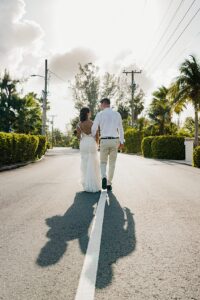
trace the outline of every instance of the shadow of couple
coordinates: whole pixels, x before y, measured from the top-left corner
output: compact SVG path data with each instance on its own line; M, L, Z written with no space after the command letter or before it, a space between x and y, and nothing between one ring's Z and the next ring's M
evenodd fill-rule
M100 193L93 194L84 192L81 192L76 194L73 204L66 212L63 216L56 216L46 219L46 223L50 228L47 233L49 240L43 248L42 248L36 261L39 266L44 267L55 264L58 262L67 250L67 242L76 239L78 239L81 251L84 255L86 253L89 239L89 227L93 219L95 207L98 202L100 197ZM106 203L105 208L100 251L97 276L96 283L96 287L100 289L105 287L112 282L113 271L112 266L118 259L126 256L135 250L136 242L134 216L128 208L122 208L114 194L110 192L108 193L109 203Z

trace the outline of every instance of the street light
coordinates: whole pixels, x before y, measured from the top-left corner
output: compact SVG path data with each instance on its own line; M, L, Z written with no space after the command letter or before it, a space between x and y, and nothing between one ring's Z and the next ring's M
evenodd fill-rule
M31 77L40 77L45 78L45 76L40 75L36 74L32 74Z

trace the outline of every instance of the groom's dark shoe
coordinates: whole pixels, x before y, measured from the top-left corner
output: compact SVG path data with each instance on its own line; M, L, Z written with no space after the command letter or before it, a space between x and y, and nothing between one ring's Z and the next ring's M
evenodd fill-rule
M112 185L107 185L107 191L112 191Z
M107 180L108 179L104 178L102 180L102 188L103 190L107 189Z

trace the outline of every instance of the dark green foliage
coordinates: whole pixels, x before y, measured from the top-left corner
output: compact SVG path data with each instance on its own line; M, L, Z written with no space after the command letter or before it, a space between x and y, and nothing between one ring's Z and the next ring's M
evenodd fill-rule
M183 137L169 136L159 136L154 138L151 145L152 155L153 158L163 159L167 159L184 160L185 158L185 152L184 139Z
M193 156L193 166L199 168L200 168L200 146L198 146L194 149Z
M8 72L5 72L3 78L0 78L0 131L6 132L10 132L30 134L39 134L41 131L42 120L41 115L42 114L40 101L35 93L30 93L25 96L23 96L17 91L17 87L20 81L11 79L11 78Z
M153 98L151 103L149 107L148 114L150 118L158 128L158 133L159 135L168 134L167 129L167 125L169 126L171 122L172 114L171 108L171 104L167 97L168 91L168 89L164 86L160 86L153 94Z
M200 64L196 57L190 54L190 58L186 59L181 65L179 69L180 74L172 84L169 90L169 96L172 100L175 112L180 113L186 106L189 102L193 104L195 114L194 123L195 123L194 127L195 137L194 145L198 146L199 121L198 113L200 106Z
M150 136L148 137L143 138L142 143L142 153L144 157L146 157L151 158L152 156L152 151L151 146L152 142L155 137Z
M125 152L128 153L141 153L141 144L143 135L142 134L140 131L133 128L129 129L127 129L125 133Z
M0 165L7 165L21 162L32 161L40 157L45 154L46 148L46 138L42 136L38 136L22 134L8 133L0 132Z
M36 153L36 157L41 158L45 153L47 149L47 140L46 136L40 135L38 135L39 140L38 147Z
M75 136L73 136L71 140L70 145L73 149L79 149L79 141L77 137Z
M6 164L10 164L12 161L12 153L13 147L12 149L13 143L13 138L11 134L3 133L0 132L0 165Z

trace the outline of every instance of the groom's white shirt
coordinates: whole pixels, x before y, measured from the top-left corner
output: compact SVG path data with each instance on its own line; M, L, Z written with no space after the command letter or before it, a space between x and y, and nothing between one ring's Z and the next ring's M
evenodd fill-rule
M99 126L100 128L101 134L101 138L106 137L119 137L120 143L123 144L124 142L124 132L123 128L121 115L117 112L113 110L110 108L105 108L105 109L97 114L94 121L92 128L92 135L95 136Z

